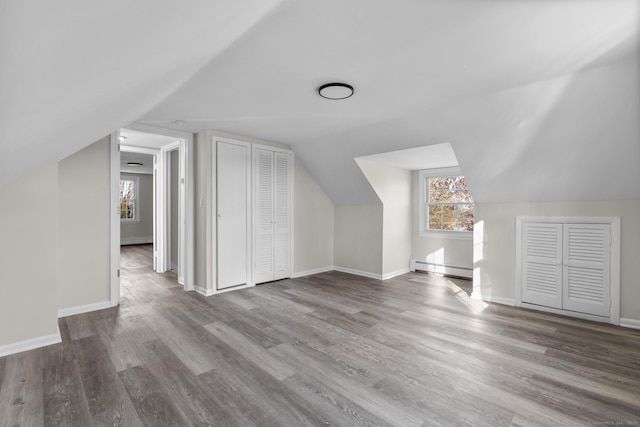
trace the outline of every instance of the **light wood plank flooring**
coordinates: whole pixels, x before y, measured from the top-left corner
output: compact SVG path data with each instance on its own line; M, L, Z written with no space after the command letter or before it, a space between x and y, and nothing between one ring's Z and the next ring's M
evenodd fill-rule
M468 283L415 272L383 282L335 272L276 282L208 298L182 291L173 275L157 275L150 269L150 246L129 246L122 249L122 302L120 307L59 319L63 343L0 359L0 426L74 425L172 426L193 425L232 426L432 426L436 425L525 426L640 425L640 331L474 301L467 296Z

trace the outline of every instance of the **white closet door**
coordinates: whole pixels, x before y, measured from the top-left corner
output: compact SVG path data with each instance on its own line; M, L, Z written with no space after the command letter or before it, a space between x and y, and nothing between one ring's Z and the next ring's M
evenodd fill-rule
M610 249L611 243L610 224L564 224L564 231L563 270L564 282L563 309L596 315L610 316Z
M274 185L274 215L275 219L274 230L275 234L274 249L274 280L290 277L291 269L291 255L290 251L291 245L291 205L290 201L291 197L291 157L288 153L274 152L275 167L274 172L275 176Z
M249 211L248 196L249 158L249 146L240 145L219 141L217 141L217 228L217 289L222 289L247 283L248 277L248 243Z
M274 183L274 156L272 151L254 148L254 171L255 183L254 187L255 191L254 197L255 209L255 263L254 278L256 283L274 280L274 266L273 262L274 254L274 197L273 193Z
M523 227L523 249L522 256L523 268L522 301L524 302L562 309L562 224L528 223L524 222Z

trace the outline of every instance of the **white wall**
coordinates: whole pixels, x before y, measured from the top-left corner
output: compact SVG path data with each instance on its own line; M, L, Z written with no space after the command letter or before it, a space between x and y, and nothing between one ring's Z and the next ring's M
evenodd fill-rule
M195 283L196 289L213 289L213 267L212 263L214 247L213 242L215 230L212 213L212 147L211 138L214 134L210 131L204 131L195 135L194 142L194 196L196 205L194 212L195 222L194 226L195 246Z
M471 268L473 267L473 244L472 240L451 239L420 236L419 229L420 222L419 211L419 205L421 202L419 176L419 171L412 172L412 194L411 198L412 204L412 240L411 259L419 261L431 262L443 264L449 266Z
M382 275L383 245L383 206L378 204L373 206L335 206L334 263L337 268L378 275Z
M389 166L369 160L355 159L358 164L383 204L383 216L381 225L382 231L382 246L383 250L382 263L382 276L408 270L411 256L412 220L411 185L411 171Z
M474 292L479 291L484 299L513 300L515 296L515 216L621 216L621 318L640 320L640 235L640 199L627 201L605 201L550 203L495 204L476 203L476 229L474 235Z
M294 167L294 274L298 273L331 268L334 262L334 223L335 209L332 202L300 161L296 157Z
M149 174L135 174L126 172L126 175L133 175L139 177L140 186L138 197L138 211L140 218L140 222L121 222L120 231L120 238L121 244L153 243L153 175Z
M58 226L58 165L55 161L0 187L0 198L3 202L3 206L0 210L0 272L0 346L51 335L58 333L57 316L57 289L58 285L57 266Z
M59 228L57 257L59 278L58 285L58 309L65 309L92 304L104 303L108 305L110 292L109 276L110 230L109 224L110 164L109 150L110 138L106 137L59 162L58 171L59 185L58 189L59 199L58 220Z

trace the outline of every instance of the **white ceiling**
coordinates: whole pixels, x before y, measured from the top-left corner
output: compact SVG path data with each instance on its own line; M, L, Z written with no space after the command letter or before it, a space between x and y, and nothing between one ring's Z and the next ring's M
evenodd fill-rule
M177 141L177 138L129 129L124 128L120 130L121 141L120 144L127 146L154 149L158 150L162 147Z
M120 171L124 173L132 173L149 174L153 174L153 155L149 154L121 151L121 162ZM136 164L132 165L129 163L142 163L139 165Z
M362 159L384 164L392 167L414 171L417 170L443 168L459 166L453 150L449 143L444 143L433 145L389 152L378 154L358 157L357 159Z
M613 178L640 182L640 158L638 118L639 1L635 0L365 0L308 2L287 0L150 1L131 2L120 0L99 4L61 0L54 6L44 1L14 2L0 13L1 87L2 146L9 155L0 157L0 183L52 158L60 158L133 121L188 131L214 129L288 144L336 204L376 204L377 198L353 158L450 142L477 201L640 198L640 186L612 187L593 177L606 172ZM317 86L330 81L343 81L355 86L355 96L343 101L328 101L316 95Z

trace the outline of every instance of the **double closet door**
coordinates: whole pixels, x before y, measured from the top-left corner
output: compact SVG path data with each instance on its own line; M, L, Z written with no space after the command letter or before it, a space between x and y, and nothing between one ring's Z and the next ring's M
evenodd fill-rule
M275 151L265 147L254 146L253 151L254 169L254 219L255 223L254 232L254 276L255 284L290 277L291 273L292 206L292 156L290 151Z
M524 222L522 232L522 302L575 312L607 317L610 315L611 300L611 230L609 224L585 224Z
M292 151L239 141L217 139L215 143L216 157L216 269L217 273L216 290L222 290L291 277L292 215Z

